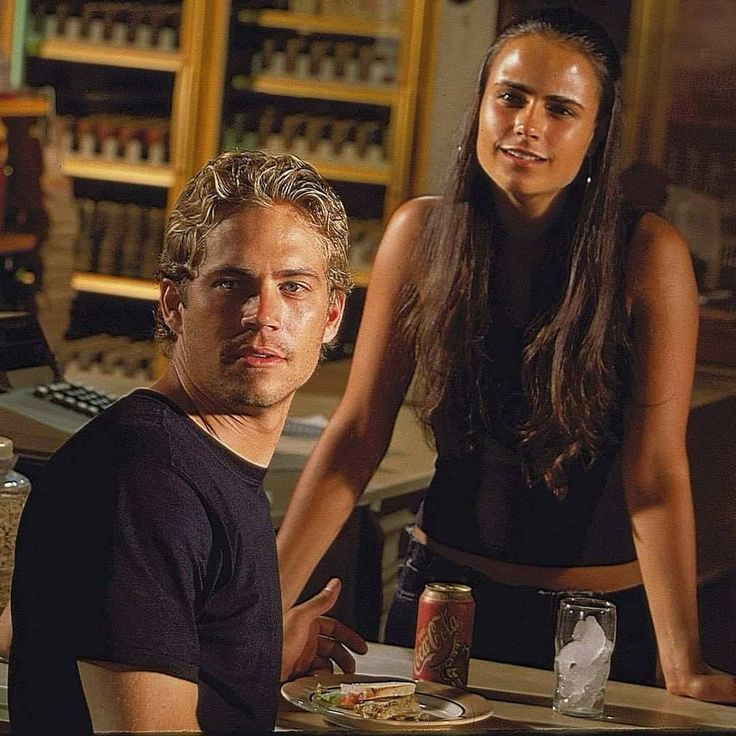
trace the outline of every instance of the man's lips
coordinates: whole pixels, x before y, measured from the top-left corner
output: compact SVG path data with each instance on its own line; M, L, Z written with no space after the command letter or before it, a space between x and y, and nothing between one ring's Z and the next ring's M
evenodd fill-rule
M226 356L234 362L239 360L244 362L249 365L273 365L286 361L286 353L280 349L267 347L247 346L240 346L226 352Z
M500 150L509 157L522 162L543 162L547 160L546 157L528 149L509 146L501 146Z

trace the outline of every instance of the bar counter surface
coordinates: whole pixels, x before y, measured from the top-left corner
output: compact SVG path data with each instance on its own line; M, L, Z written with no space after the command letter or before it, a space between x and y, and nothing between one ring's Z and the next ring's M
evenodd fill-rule
M736 706L718 705L671 695L663 689L609 681L606 690L605 711L602 719L573 718L557 714L551 708L554 674L550 671L480 660L471 660L468 689L491 700L493 714L473 727L465 726L461 733L489 733L494 731L571 730L595 731L659 730L675 732L693 732L736 731ZM356 657L357 671L361 674L392 678L407 678L411 676L413 650L372 643L366 655ZM281 698L276 731L334 732L341 729L324 721L321 715L302 710ZM7 665L0 662L0 733L10 733L7 706ZM451 729L441 733L453 733Z
M609 681L606 691L605 711L602 719L577 718L559 715L551 708L554 674L550 671L479 660L471 660L468 689L489 699L493 708L493 715L477 724L475 728L464 727L462 732L491 732L497 730L561 729L566 730L611 730L662 729L688 732L693 731L736 730L736 706L711 704L669 694L664 689ZM411 677L413 650L379 644L369 644L368 654L356 657L358 673L367 675L386 676L386 679ZM336 727L327 723L319 714L304 711L282 699L277 723L278 729L334 732Z

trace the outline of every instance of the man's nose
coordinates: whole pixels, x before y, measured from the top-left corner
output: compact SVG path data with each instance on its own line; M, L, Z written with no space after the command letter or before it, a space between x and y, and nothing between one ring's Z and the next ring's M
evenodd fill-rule
M277 329L281 327L282 311L282 303L277 290L264 288L245 302L242 309L241 324L245 327L253 329L260 329L264 328Z

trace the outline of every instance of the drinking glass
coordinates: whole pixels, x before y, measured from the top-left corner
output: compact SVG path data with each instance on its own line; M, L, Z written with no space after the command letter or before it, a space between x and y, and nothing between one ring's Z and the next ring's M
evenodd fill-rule
M602 599L578 596L564 598L559 602L555 641L555 689L553 697L553 710L564 715L595 718L603 715L606 682L608 678L616 634L616 608L614 604Z

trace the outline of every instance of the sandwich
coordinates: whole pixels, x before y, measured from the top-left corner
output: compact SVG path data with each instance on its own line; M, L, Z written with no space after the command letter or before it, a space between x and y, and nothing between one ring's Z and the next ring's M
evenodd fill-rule
M422 716L422 711L415 695L415 682L386 681L383 682L349 683L340 685L340 707L347 708L355 711L365 718L404 720L420 720Z

